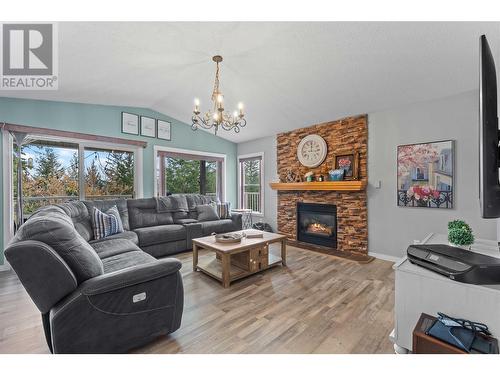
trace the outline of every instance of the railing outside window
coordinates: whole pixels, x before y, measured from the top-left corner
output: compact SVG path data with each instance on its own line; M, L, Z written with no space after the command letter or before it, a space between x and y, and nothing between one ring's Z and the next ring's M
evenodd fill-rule
M261 209L261 204L260 193L258 192L244 192L243 195L244 208L250 209L254 212L262 212Z

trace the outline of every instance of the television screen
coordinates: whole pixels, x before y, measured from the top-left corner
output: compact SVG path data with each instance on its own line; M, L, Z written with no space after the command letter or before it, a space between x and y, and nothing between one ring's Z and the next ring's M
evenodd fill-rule
M500 217L500 198L499 165L499 137L497 111L497 88L495 64L492 54L485 35L482 35L480 39L480 70L479 111L480 132L479 143L480 153L479 157L480 163L479 194L480 200L481 214L483 218L496 218Z

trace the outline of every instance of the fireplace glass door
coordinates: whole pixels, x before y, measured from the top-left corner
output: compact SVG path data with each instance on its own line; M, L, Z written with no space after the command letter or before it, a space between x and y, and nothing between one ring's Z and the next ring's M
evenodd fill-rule
M297 237L298 241L324 246L332 248L336 248L337 242L337 228L336 205L324 204L305 203L299 202L297 206Z

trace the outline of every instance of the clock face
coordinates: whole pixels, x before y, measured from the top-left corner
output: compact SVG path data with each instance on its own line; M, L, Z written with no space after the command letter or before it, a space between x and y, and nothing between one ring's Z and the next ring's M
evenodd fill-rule
M327 151L327 146L325 140L321 136L317 135L308 135L301 140L297 149L297 156L301 164L307 167L313 168L319 166L323 162L326 157Z

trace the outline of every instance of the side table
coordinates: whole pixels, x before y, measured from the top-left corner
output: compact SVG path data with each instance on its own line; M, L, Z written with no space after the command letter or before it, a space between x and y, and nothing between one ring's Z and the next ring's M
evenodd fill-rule
M253 222L252 214L252 210L250 209L232 209L231 212L242 214L242 229L248 229L252 228Z

